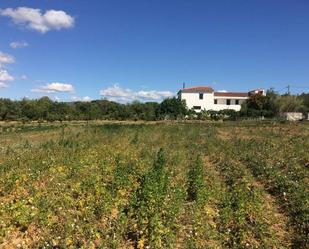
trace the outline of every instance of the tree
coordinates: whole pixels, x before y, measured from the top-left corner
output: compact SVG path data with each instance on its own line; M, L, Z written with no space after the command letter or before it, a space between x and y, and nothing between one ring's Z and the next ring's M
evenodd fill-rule
M157 113L157 117L160 119L173 119L182 118L186 115L187 111L187 109L185 101L174 97L175 98L168 98L162 101L160 105L158 107Z
M277 101L278 96L276 92L272 89L270 89L265 96L261 94L254 94L250 95L248 99L242 104L240 113L242 116L253 117L259 117L263 116L267 117L271 117L275 116L278 112Z
M37 101L36 106L37 110L37 114L39 118L39 119L46 120L47 120L48 116L49 113L54 103L52 100L45 96L46 97L43 97L38 100Z
M13 101L9 99L0 99L0 120L14 120L18 119L21 115L21 111L19 103L15 101Z
M302 99L305 110L305 112L309 112L309 93L303 93L299 95L299 98Z
M130 117L135 120L155 120L156 118L156 111L158 107L159 104L155 102L150 102L142 103L137 101L131 102L133 103L128 104L128 110L130 114Z
M279 111L280 113L285 112L303 112L305 109L304 102L303 104L303 99L299 98L300 97L289 95L285 95L287 96L281 96L281 97L277 99L277 104L279 108Z

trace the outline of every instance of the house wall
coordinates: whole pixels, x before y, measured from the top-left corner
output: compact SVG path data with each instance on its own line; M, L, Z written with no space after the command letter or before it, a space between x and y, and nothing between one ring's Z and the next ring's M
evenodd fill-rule
M241 107L241 104L248 98L246 97L228 97L218 96L214 96L214 100L215 98L217 100L217 104L213 104L211 108L216 111L222 110L225 109L231 109L236 111L240 111ZM228 98L229 100L230 98L230 105L227 105L226 103ZM238 105L236 105L236 100L240 101Z
M201 106L201 110L195 110L198 112L205 109L209 110L206 108L213 105L214 98L214 94L212 93L203 93L203 99L199 99L199 93L181 93L181 99L185 99L186 101L187 107L190 109L194 107L195 106Z
M213 105L209 110L220 111L218 110L231 109L236 111L240 111L241 107L241 105L234 105L230 104L232 105L220 104L215 104L217 105Z
M186 100L187 107L190 109L194 107L195 106L201 106L201 110L199 110L195 109L196 112L200 112L202 110L213 110L217 111L225 109L232 109L236 111L240 111L241 107L241 103L247 99L246 97L216 97L215 98L214 93L203 93L203 99L199 99L199 93L182 93L178 96L182 99ZM230 105L226 105L226 100L228 99L232 100ZM236 100L240 100L238 105L234 104ZM215 99L217 99L217 104L213 104Z

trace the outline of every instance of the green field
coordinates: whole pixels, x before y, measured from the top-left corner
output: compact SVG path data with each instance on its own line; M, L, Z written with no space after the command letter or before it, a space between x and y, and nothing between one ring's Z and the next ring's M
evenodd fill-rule
M0 124L0 248L309 248L309 123L229 122L225 123L124 123L112 124L74 122L63 124Z

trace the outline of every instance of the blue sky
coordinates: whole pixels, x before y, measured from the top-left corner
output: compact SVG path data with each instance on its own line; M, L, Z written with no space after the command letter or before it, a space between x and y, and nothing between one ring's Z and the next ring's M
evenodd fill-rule
M218 90L247 91L253 88L274 88L284 93L286 85L291 85L292 92L297 93L309 90L309 1L305 0L290 1L284 0L252 0L248 1L242 0L191 0L138 1L115 0L111 1L97 0L0 0L0 97L19 99L25 96L34 98L47 95L55 99L65 100L106 98L123 102L135 100L158 100L176 93L185 81L187 86L209 85Z

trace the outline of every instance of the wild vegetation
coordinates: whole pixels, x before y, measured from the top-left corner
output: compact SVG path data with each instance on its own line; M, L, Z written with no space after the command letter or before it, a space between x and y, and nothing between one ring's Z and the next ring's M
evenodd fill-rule
M73 122L68 124L52 123L23 124L19 123L1 124L0 133L0 248L309 248L309 123L237 122L213 123L150 123L126 124L87 122Z

